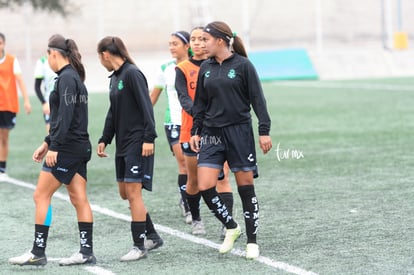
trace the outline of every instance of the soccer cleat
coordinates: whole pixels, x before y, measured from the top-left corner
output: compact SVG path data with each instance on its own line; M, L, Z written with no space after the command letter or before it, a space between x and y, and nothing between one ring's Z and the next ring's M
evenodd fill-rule
M240 236L241 234L241 229L239 225L237 225L237 227L233 229L227 229L226 232L224 240L222 244L219 249L219 252L222 253L226 253L232 250L234 243Z
M144 242L145 247L148 251L159 248L160 247L163 245L163 241L159 235L155 233L148 235L145 241Z
M68 258L64 258L59 261L59 265L62 266L76 265L83 264L96 264L96 258L93 254L91 255L85 255L79 252L75 253L70 257Z
M125 255L120 258L121 263L122 262L131 261L142 259L147 257L147 250L141 250L137 247L133 246L131 250Z
M223 224L220 230L220 240L224 240L225 238L226 232L226 228Z
M7 174L3 172L0 172L0 182L5 181L7 181L9 178Z
M246 259L254 259L258 257L259 257L259 246L255 243L248 243L246 247Z
M192 234L195 235L205 235L206 233L204 225L202 221L201 220L199 221L192 221Z
M192 216L190 211L189 211L185 213L185 223L188 224L192 224Z
M47 264L47 260L46 255L39 256L35 255L29 251L29 252L17 257L9 258L9 263L17 265L26 265L39 266L43 266Z

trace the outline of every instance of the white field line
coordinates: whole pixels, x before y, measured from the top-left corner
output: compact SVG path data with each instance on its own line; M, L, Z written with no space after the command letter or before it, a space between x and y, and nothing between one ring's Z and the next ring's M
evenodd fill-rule
M86 266L88 267L84 267L84 269L91 273L99 275L114 275L116 274L110 271L105 269L98 266Z
M116 275L116 273L114 273L111 271L103 268L96 265L92 266L92 265L90 266L85 266L84 269L89 272L93 274L100 275ZM63 258L47 258L48 262L58 262Z
M197 237L169 227L158 224L154 224L156 229L162 232L170 235L176 237L214 249L218 249L220 245L206 239ZM258 256L255 260L266 265L294 274L301 275L318 275L316 273L294 266L262 256ZM131 220L130 216L122 214L95 204L91 204L91 207L94 212L98 213L118 219L130 222ZM13 178L8 177L1 179L12 184L34 190L37 187L33 184L21 181ZM85 267L86 270L97 275L107 275L114 274L112 272L96 266L93 268L89 267ZM65 201L70 202L69 196L58 191L53 196ZM229 253L239 256L245 256L245 252L239 249L234 249ZM53 258L50 260L58 261L58 258Z
M309 88L325 88L346 89L350 89L373 90L378 90L399 91L414 91L414 85L409 85L387 84L361 83L345 83L323 82L294 82L288 81L286 82L273 82L274 87L275 86L300 87Z

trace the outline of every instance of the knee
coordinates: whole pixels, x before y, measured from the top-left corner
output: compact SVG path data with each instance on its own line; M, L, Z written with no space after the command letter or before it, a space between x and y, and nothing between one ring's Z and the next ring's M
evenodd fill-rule
M125 192L119 192L119 194L122 200L127 200L128 198Z
M35 192L33 194L33 200L36 206L37 205L41 204L45 202L50 202L51 197L47 196L49 195L44 194L41 192L37 190L35 190Z
M135 202L136 201L138 197L138 193L137 192L133 192L133 190L126 190L126 192L122 195L120 196L123 198L129 201L130 204Z
M4 147L6 147L8 144L8 139L2 138L0 138L0 145Z
M88 199L87 201L86 197L70 197L71 202L72 204L75 208L82 207L86 204L88 204Z
M39 193L36 189L35 192L33 194L33 200L36 206L41 200L41 196L40 191Z

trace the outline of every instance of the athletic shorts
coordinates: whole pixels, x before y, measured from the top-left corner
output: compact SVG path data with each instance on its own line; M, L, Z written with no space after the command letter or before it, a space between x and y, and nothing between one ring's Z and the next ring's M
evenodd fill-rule
M181 147L184 155L189 157L193 157L197 156L197 153L192 150L190 146L190 143L186 142L185 143L181 143Z
M167 140L170 146L170 150L172 151L172 146L178 143L179 143L180 131L181 126L179 125L165 125L165 131L167 139Z
M42 170L48 172L52 173L53 176L60 182L67 185L70 183L76 173L77 173L81 176L87 181L87 163L90 159L92 155L81 157L70 155L70 156L64 153L58 153L56 166L51 167L47 166L46 162L44 162Z
M154 155L146 157L141 156L141 148L138 152L133 152L125 156L117 156L115 162L116 172L116 176L117 182L134 183L142 183L143 188L147 189L148 191L152 191L152 184L154 161Z
M16 121L16 113L11 112L7 111L0 111L0 128L5 129L12 129L15 127Z
M198 155L198 167L208 167L222 169L224 163L227 159L231 172L245 171L253 171L254 177L258 177L257 168L257 163L253 130L250 123L238 124L220 128L210 128L206 127L202 130L200 151Z

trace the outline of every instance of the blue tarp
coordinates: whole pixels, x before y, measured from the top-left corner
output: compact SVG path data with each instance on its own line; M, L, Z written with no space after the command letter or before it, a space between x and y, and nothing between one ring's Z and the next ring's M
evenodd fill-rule
M263 51L249 52L249 58L254 65L260 77L261 81L286 80L304 79L309 80L314 79L318 79L318 75L306 50L304 49L282 49L284 50Z

